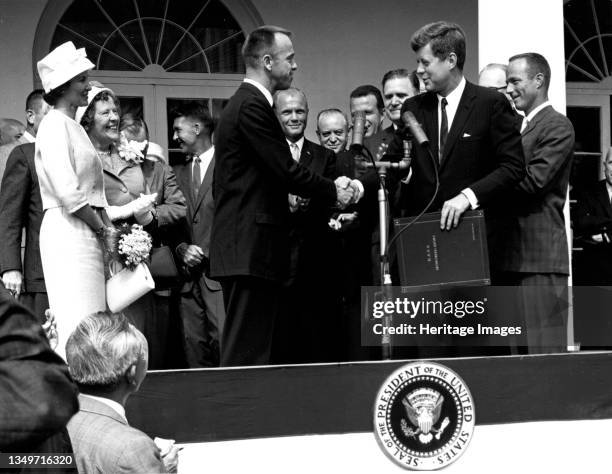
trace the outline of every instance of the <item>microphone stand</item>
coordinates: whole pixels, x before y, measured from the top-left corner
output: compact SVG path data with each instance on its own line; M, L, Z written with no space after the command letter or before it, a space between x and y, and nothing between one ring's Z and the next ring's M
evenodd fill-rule
M390 168L399 168L398 163L375 161L368 149L363 147L371 162L366 164L366 167L372 167L377 172L379 184L377 196L378 201L379 227L380 287L380 293L383 297L385 301L391 301L393 296L392 287L392 282L389 265L387 247L390 215L386 182L387 173ZM389 331L385 329L392 327L392 315L386 313L382 319L384 330L381 338L382 360L390 360L392 357L392 337Z

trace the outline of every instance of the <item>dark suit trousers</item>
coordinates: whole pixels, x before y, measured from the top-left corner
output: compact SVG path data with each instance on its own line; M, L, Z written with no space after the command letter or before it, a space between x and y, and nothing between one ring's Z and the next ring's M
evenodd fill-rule
M46 320L45 314L45 310L49 308L49 304L48 297L46 292L28 292L19 294L19 302L28 308L35 316L37 320L40 324L44 324Z
M194 281L190 291L181 295L180 311L181 317L185 356L188 368L209 367L219 367L220 355L220 337L225 319L224 301L220 290L212 290L206 285L205 277L201 276L198 280Z
M527 338L527 349L529 354L536 354L566 352L568 343L567 338L567 275L555 273L538 273L504 272L500 284L512 286L519 286L518 303L519 316L522 316Z
M223 296L227 316L221 342L221 366L264 365L270 363L270 357L275 323L279 313L281 288L279 283L251 276L237 276L220 279L223 291Z

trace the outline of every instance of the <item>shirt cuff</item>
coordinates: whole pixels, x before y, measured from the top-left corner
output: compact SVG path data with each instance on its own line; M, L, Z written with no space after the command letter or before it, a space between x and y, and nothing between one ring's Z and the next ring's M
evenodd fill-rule
M465 188L460 192L464 195L465 195L469 202L472 210L477 209L479 206L478 200L476 196L473 191L469 188Z

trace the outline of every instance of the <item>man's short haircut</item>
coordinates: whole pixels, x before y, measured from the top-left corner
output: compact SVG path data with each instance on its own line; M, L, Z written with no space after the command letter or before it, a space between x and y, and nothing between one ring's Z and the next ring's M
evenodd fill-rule
M457 66L460 71L463 71L466 55L466 42L464 30L458 24L444 21L433 22L422 27L414 33L411 39L411 48L416 52L422 48L429 44L434 55L440 59L446 59L450 53L455 53L457 57Z
M382 79L382 86L383 92L386 83L390 80L400 78L409 78L411 83L413 87L418 93L420 86L419 79L415 71L409 71L403 68L391 70L385 73Z
M317 133L319 130L319 121L323 116L328 115L338 114L342 116L345 121L345 127L348 128L348 119L345 113L340 110L341 109L335 108L328 108L320 111L317 115L316 124L317 122Z
M503 73L507 73L508 66L504 64L498 63L489 63L480 71L479 75L480 75L484 72L490 70L495 70L495 69L505 72Z
M538 53L532 52L513 55L509 60L509 62L520 59L525 59L528 67L528 73L531 80L536 74L541 73L544 79L544 86L547 91L550 86L551 70L548 62L544 56Z
M149 141L149 132L148 127L144 119L131 113L127 113L122 115L120 121L119 130L125 133L130 137L137 136L142 130L145 134L146 140Z
M22 134L26 128L23 123L18 120L10 118L0 118L0 146L10 142L4 140L7 139L6 135L10 135L13 130L20 130Z
M303 91L295 87L291 87L286 89L276 91L273 97L274 105L277 105L278 98L282 93L282 95L301 96L303 97L306 109L308 111L308 104L306 96Z
M43 89L35 89L27 96L25 104L25 110L31 110L35 111L39 110L40 105L44 95L45 94Z
M214 131L214 122L207 108L197 101L189 101L183 103L174 110L173 113L174 118L184 117L202 123L202 124L211 136Z
M81 321L68 339L66 346L66 355L70 373L73 378L81 388L108 391L120 384L129 368L141 359L148 360L148 348L146 340L142 333L131 324L124 315L105 312L99 312L88 316Z
M242 48L242 55L245 65L252 68L257 68L260 58L270 51L275 43L275 35L278 33L291 37L292 33L290 31L280 27L271 25L264 25L252 31L246 38Z
M350 94L350 99L365 97L372 95L376 98L377 108L382 111L384 108L384 104L381 92L376 86L367 84L359 86L353 90Z

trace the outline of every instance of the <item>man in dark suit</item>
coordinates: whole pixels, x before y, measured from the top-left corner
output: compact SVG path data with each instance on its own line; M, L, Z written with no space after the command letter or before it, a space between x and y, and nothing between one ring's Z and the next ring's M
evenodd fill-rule
M177 111L174 123L174 137L187 157L185 161L174 166L178 184L187 201L187 214L183 234L177 247L178 256L187 270L188 280L182 288L180 310L183 329L185 354L188 367L219 366L220 350L219 346L225 317L221 287L219 282L210 278L210 240L214 211L214 202L212 192L213 175L215 167L215 149L212 144L213 122L208 112L196 103L189 103Z
M215 136L217 159L214 176L215 213L211 238L211 276L221 279L227 316L221 344L221 365L255 365L269 363L273 330L279 309L279 284L285 278L289 263L288 216L287 197L289 193L305 197L319 197L323 203L331 205L337 200L345 207L355 194L348 179L332 181L313 173L293 160L286 140L272 107L272 93L289 87L297 67L289 31L276 27L265 26L252 31L246 39L242 51L246 67L245 81L230 100L222 113Z
M407 99L402 106L402 115L408 111L413 113L429 139L430 147L426 149L413 139L411 169L412 175L402 198L403 214L414 217L428 207L428 211L441 211L440 228L451 231L457 226L462 215L469 209L485 209L491 263L493 267L495 240L501 237L497 228L500 214L495 205L499 199L515 187L525 175L525 166L519 131L516 127L509 102L501 93L467 83L462 72L466 57L465 34L459 25L446 22L435 22L422 27L412 36L411 46L417 57L417 73L423 81L427 92ZM390 154L402 155L402 135L398 134L389 149ZM434 349L432 356L456 355L457 351L450 349L447 353L442 347ZM452 344L449 340L423 341L423 345L437 345ZM475 351L466 349L458 353L472 355ZM439 177L439 187L436 194L437 177Z
M337 154L345 150L348 137L348 121L346 115L340 110L336 108L329 108L320 111L317 116L317 134L321 146L330 150Z
M380 130L375 134L364 139L364 144L375 157L378 154L383 155L386 148L393 140L396 131L404 127L401 118L401 109L403 104L407 99L416 95L419 93L419 80L415 71L410 72L406 69L394 69L385 73L382 79L382 95L386 117L391 121L391 125L385 128Z
M548 89L550 81L550 68L545 58L538 53L526 53L510 57L507 74L507 92L512 98L517 109L525 113L521 131L527 174L512 193L505 197L513 212L507 214L508 222L504 229L506 244L499 248L501 255L500 267L504 284L521 286L521 304L526 323L528 348L531 353L564 351L567 345L565 312L559 308L569 274L569 262L566 227L563 210L566 200L574 146L574 132L571 122L563 115L555 111L548 99Z
M3 237L3 243L0 247L0 274L7 289L35 314L41 324L45 321L44 313L49 306L44 279L39 247L39 233L43 213L38 180L34 162L34 139L40 122L50 107L42 98L43 90L34 90L26 100L27 129L24 135L29 143L15 147L9 156L0 188L0 233ZM23 263L21 257L22 231L24 227L26 234L26 241Z
M342 353L342 336L340 332L341 317L338 267L339 237L327 226L333 209L316 197L309 199L289 194L289 229L290 261L288 277L284 283L282 309L275 332L272 354L273 363L307 363L339 361ZM331 179L336 179L336 157L334 153L304 138L308 114L308 104L304 93L294 87L276 92L274 99L275 110L295 161L319 175Z
M573 279L574 283L580 285L603 285L608 286L612 285L612 233L612 148L610 148L604 162L604 175L605 179L588 188L576 190L576 204L572 211L572 220L575 237L579 238L583 248L582 255L574 270Z
M417 72L424 82L427 92L408 99L402 107L402 112L411 111L420 123L430 141L433 160L425 149L414 142L411 168L412 176L403 202L408 215L415 215L424 209L435 193L437 171L441 185L429 211L441 210L441 228L449 230L457 225L462 214L468 209L484 208L488 216L494 213L492 208L495 198L512 189L525 175L524 163L519 131L515 127L510 105L504 95L466 82L462 71L465 60L465 35L458 25L446 22L436 22L424 26L413 35L411 45L417 56ZM401 154L401 141L396 138L390 149L391 153Z
M68 368L59 356L51 349L42 329L31 313L12 298L0 281L0 450L4 452L34 452L45 453L40 444L52 445L48 442L62 430L78 408L77 390L68 373Z

